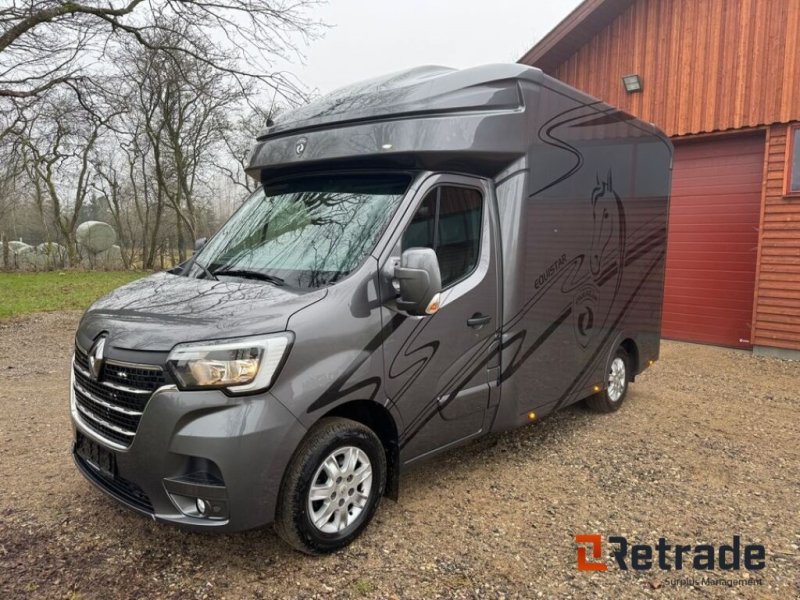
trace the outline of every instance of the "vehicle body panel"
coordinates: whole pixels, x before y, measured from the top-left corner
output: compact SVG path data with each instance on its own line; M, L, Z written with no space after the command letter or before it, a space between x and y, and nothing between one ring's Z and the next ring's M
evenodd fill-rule
M130 449L114 449L120 476L133 480L151 497L155 518L193 526L238 529L272 521L281 475L304 434L322 417L366 402L389 415L397 438L384 441L402 465L490 432L513 428L590 395L603 380L611 355L622 341L633 344L636 374L658 357L672 146L657 129L523 65L491 65L462 71L430 66L352 86L285 116L259 136L246 169L261 182L329 171L404 171L414 176L411 185L370 255L351 274L325 288L300 292L261 282L218 282L163 273L119 289L87 310L75 339L87 353L100 335L108 335L107 359L162 366L175 344L290 330L295 340L269 392L234 398L220 391L184 392L169 386L150 397ZM479 259L474 271L442 293L441 308L434 316L413 316L397 309L390 271L400 256L400 238L427 190L443 184L479 188L484 198ZM212 461L219 470L232 515L223 522L191 518L166 491L170 478L186 476L194 458ZM73 411L76 429L106 446L113 447ZM491 317L479 330L467 326L466 320L479 313Z
M381 258L381 271L386 272L394 258L400 255L400 239L416 209L429 191L443 185L468 187L479 190L484 200L479 257L475 269L466 277L443 290L439 310L435 315L421 317L406 316L391 303L396 294L385 278L381 291L383 323L398 322L382 345L387 400L396 406L404 418L399 440L402 460L406 462L441 448L443 440L452 443L476 436L485 430L489 398L488 362L499 360L496 354L497 324L500 320L498 293L500 288L496 236L496 219L492 189L488 181L454 175L430 175L425 178L409 205L406 218L389 238L388 246ZM478 328L468 327L467 320L478 313L489 318L489 323Z
M84 348L89 348L96 337L104 331L110 332L109 345L117 349L151 352L169 352L179 340L183 342L245 336L284 331L289 317L295 312L324 297L327 290L316 290L304 293L266 285L255 285L249 281L220 281L176 276L163 271L118 288L96 302L84 315L78 329L78 340Z

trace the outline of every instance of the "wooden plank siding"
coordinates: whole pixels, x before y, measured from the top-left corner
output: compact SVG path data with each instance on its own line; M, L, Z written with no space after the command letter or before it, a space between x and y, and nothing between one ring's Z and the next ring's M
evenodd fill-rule
M753 321L754 327L753 343L756 345L800 350L800 197L784 197L784 180L789 126L781 124L768 127L759 248L757 279L754 297Z
M545 71L588 93L658 126L671 136L676 136L755 127L773 123L800 120L800 0L635 0L563 62ZM638 74L642 78L643 92L631 94L625 92L620 78L627 74Z

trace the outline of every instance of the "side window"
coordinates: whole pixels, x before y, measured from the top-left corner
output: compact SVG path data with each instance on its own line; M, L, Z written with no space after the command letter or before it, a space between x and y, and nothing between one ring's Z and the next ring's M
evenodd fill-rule
M481 227L483 210L483 199L481 193L475 189L450 186L440 186L430 191L423 201L403 237L402 246L404 250L411 247L430 247L436 252L441 271L443 288L467 276L476 267L479 255Z
M416 212L403 237L402 246L403 250L413 247L425 247L435 249L436 215L438 189L433 189L427 195Z

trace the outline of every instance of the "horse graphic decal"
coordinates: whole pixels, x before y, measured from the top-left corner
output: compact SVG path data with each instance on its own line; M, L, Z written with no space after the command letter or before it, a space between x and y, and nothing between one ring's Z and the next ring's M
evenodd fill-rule
M592 234L588 257L588 273L584 284L578 288L573 300L574 328L577 341L582 348L586 349L596 334L605 324L608 314L599 315L602 296L603 304L610 308L613 304L613 298L609 303L609 295L604 288L607 283L614 282L613 291L610 295L615 298L621 282L624 264L625 242L625 215L621 199L613 187L612 173L609 169L606 179L596 178L596 184L591 193L592 217Z

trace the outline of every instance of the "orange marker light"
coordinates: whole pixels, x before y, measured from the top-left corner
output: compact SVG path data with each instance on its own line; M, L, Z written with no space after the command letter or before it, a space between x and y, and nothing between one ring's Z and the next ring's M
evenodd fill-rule
M593 389L593 392L598 393L602 390L602 387L599 385L594 385L592 389Z
M536 415L535 412L531 411L530 411L527 416L530 421L534 421L536 419Z
M440 305L440 294L438 293L433 296L425 311L427 315L432 315L439 311Z

